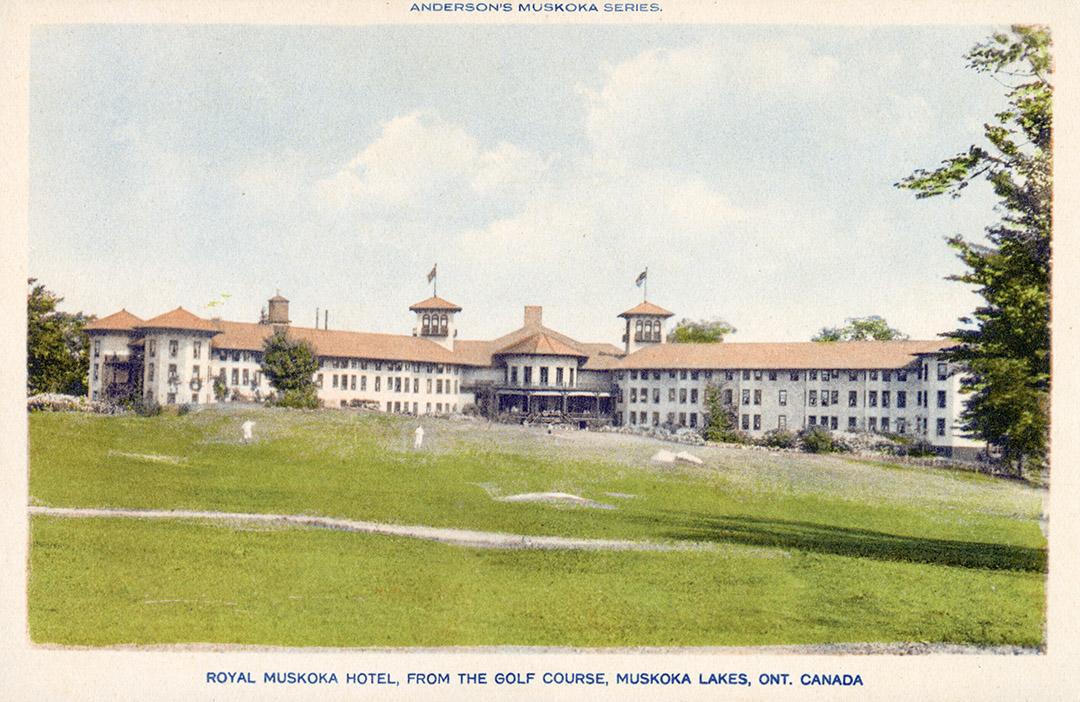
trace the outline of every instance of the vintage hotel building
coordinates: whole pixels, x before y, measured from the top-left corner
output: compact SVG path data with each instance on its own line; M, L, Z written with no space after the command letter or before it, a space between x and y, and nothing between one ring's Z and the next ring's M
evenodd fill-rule
M204 319L180 307L144 321L124 309L86 325L91 341L90 398L105 399L133 391L166 405L266 399L273 391L260 369L263 341L278 328L313 344L321 363L314 380L326 406L354 406L415 415L460 413L469 404L487 416L510 419L541 418L585 424L606 423L634 426L702 427L707 387L716 386L723 401L735 408L740 428L755 436L774 429L798 430L815 424L835 430L891 432L923 437L948 456L972 453L980 447L957 431L961 402L958 372L939 356L947 341L670 344L665 339L670 312L646 301L618 315L624 320L623 345L578 341L543 325L541 307L525 306L523 326L494 340L459 340L456 318L463 308L436 296L410 306L415 322L410 336L301 327L291 325L288 300L276 294L258 323Z

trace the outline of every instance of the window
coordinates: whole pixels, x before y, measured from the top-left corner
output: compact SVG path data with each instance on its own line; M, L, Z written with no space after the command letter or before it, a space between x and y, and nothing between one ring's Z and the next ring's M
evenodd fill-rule
M381 389L381 376L375 376L374 381L374 391L378 393ZM321 373L320 375L320 386L321 384Z
M742 405L750 405L750 389L742 389Z
M191 404L198 404L199 402L198 395L196 394L192 394L191 399Z
M685 404L687 400L687 388L679 388L679 404Z
M742 373L742 379L745 380L750 380L750 371L748 370L743 370Z
M630 387L629 403L637 403L637 387Z
M443 392L443 381L440 377L440 379L436 379L436 394L442 394Z
M812 371L808 371L807 376L808 380L817 380L818 372L815 370L810 370Z
M95 339L93 345L93 355L95 358L100 357L101 342L100 339Z
M898 408L905 408L907 403L906 402L906 391L897 391L896 404Z
M526 386L531 385L532 379L532 366L524 366L523 369L523 381Z
M636 412L629 412L628 415L629 423L632 425L636 425L637 421L637 416Z
M946 380L948 376L947 368L947 364L943 362L937 363L937 377L939 381Z
M808 425L812 426L816 424L816 416L811 414L808 418Z
M808 402L809 406L817 406L817 390L810 390L808 394Z
M425 313L422 318L422 334L426 335L430 334L430 315Z
M679 426L686 426L686 413L684 412L680 412L678 416L679 418Z
M417 378L413 378L413 393L419 393L419 379ZM355 377L354 375L354 379L355 381Z
M868 405L871 407L878 407L878 395L877 391L869 391L868 396L869 394L869 400Z
M169 357L173 358L177 357L178 353L178 340L172 339L169 342Z
M722 400L723 404L730 405L733 403L733 393L732 389L724 389L722 395Z
M754 405L761 405L762 395L762 391L759 389L755 389L753 392Z
M200 365L192 365L192 371L191 376L193 380L200 378Z
M781 406L787 406L787 390L782 389L778 391L778 404Z
M756 413L753 417L753 430L761 430L761 415Z
M337 389L338 385L338 375L333 373L332 378L332 387ZM245 368L245 375L246 373L247 372Z
M194 341L192 349L194 359L199 359L201 356L201 351L202 341Z
M937 436L945 436L946 422L945 418L938 418L936 421L936 430Z
M857 397L858 399L858 391L848 391L848 407L858 407Z
M834 415L831 419L831 429L834 430L838 429L838 417Z
M687 372L685 369L680 371L680 379L682 380L686 380L687 378Z
M770 371L768 374L768 379L771 381L776 381L777 379L777 372L775 371Z
M898 434L906 434L906 420L903 418L897 418L896 423L896 430Z
M690 402L695 405L698 401L698 389L695 388L690 390Z
M398 377L394 379L394 392L402 392L402 378ZM406 390L407 392L407 385Z
M869 372L869 379L873 381L879 380L878 379L878 371L874 370L870 371Z
M849 371L848 374L849 381L857 381L858 379L858 372L856 371Z
M881 396L881 401L882 407L890 407L890 395L891 395L890 391L882 391Z
M367 381L366 383L367 375L360 375L360 391L366 391L367 387ZM429 386L429 393L430 391L430 385ZM429 385L430 383L430 378L429 380Z
M897 372L897 381L906 381L907 379L907 372L902 370L898 371Z
M881 417L881 430L884 432L890 432L890 417Z
M670 425L674 425L675 421L675 413L673 412L668 412L666 422Z
M821 373L821 378L823 382L827 381L829 380L831 375L831 371L827 370L822 370Z
M763 375L763 371L759 370L755 370L754 372L753 370L753 379L758 381L762 380Z
M789 377L791 381L798 381L800 377L800 375L798 371L791 371Z
M549 375L549 367L540 367L539 372L539 377L540 385L544 386L548 385Z
M743 431L749 430L749 425L750 417L746 413L741 416L741 427Z
M660 388L653 388L652 396L652 400L654 404L660 404Z
M518 366L510 366L510 381L511 385L518 385ZM428 378L428 392L431 393L431 386L432 380Z
M239 369L233 368L231 372L231 384L235 386L239 384Z
M778 430L785 430L787 426L787 415L778 415Z
M560 367L556 369L556 386L564 386L564 368Z
M653 412L652 417L652 422L653 426L659 426L660 422L660 412Z
M835 405L839 405L839 390L831 390L831 404Z
M147 343L147 354L150 358L156 355L156 339L150 338Z
M630 373L630 379L633 380L637 380L637 376L638 374L636 370L631 370Z
M848 419L848 431L855 431L857 427L857 418L851 415Z
M730 381L734 380L735 375L733 371L727 370L728 371L724 371L724 374L725 380Z
M946 391L937 391L937 408L946 408Z
M172 392L174 393L168 393L167 396L167 404L172 405L176 403L176 393Z
M658 371L653 371L652 374L652 379L655 380L660 380L661 378L661 373Z
M698 380L699 378L699 371L693 370L695 371L691 371L690 378L692 380Z
M830 405L830 394L828 390L821 390L821 406L825 407Z
M689 426L693 428L697 426L697 413L692 411L689 415Z
M870 417L868 420L868 431L877 431L877 421L876 417Z
M891 374L890 371L882 371L882 378L881 378L883 382L889 382L891 378Z

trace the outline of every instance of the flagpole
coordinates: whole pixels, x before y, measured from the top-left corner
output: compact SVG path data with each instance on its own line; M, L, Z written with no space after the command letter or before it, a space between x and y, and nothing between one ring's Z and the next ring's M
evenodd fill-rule
M433 268L434 273L433 280L433 296L437 297L437 262Z
M645 278L643 288L643 302L647 301L647 297L648 275L648 268L646 265L645 272Z

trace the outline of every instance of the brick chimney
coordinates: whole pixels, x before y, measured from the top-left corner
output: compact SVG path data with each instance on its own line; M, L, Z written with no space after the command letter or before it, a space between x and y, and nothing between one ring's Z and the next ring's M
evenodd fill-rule
M542 306L524 306L524 325L527 327L540 327L542 324Z

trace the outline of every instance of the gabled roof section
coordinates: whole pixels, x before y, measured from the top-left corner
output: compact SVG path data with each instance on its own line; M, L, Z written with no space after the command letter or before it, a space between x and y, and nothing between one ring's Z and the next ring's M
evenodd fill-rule
M427 299L410 306L409 309L413 311L433 310L458 312L463 309L455 304L437 296L433 296Z
M138 329L162 329L193 330L214 333L218 331L213 322L197 316L181 307L177 307L175 310L162 314L135 325Z
M535 333L496 351L493 355L513 355L517 354L526 355L561 356L568 356L582 358L588 358L588 354L542 331Z
M648 301L643 302L617 316L627 318L635 316L652 316L671 317L675 314Z
M903 368L914 362L920 354L936 353L956 344L946 340L925 341L798 342L784 343L668 343L649 346L626 356L617 367L621 369L751 369L774 370L825 369L884 369Z
M136 326L140 325L144 321L122 308L121 310L102 318L87 323L84 328L87 332L98 331L133 331Z

